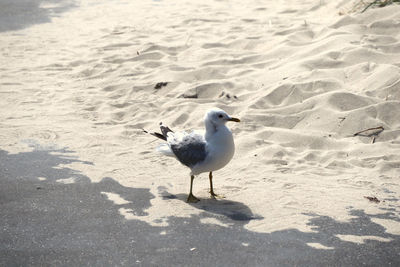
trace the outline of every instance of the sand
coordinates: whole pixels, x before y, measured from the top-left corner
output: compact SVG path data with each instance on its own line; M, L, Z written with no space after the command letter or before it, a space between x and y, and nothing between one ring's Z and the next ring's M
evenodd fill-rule
M309 222L316 216L325 216L347 224L356 218L360 210L377 225L384 228L382 235L341 234L336 237L347 242L362 243L369 239L387 243L400 236L400 5L395 4L381 8L372 7L363 13L350 7L347 1L93 1L37 2L35 7L41 16L25 23L17 23L20 17L8 17L10 26L0 32L0 148L3 152L0 159L32 151L48 151L77 159L57 164L54 169L74 169L72 177L43 176L38 170L35 180L38 185L48 180L65 184L79 183L79 175L83 175L95 184L110 178L126 188L145 188L154 196L142 215L122 206L118 211L125 220L139 220L153 226L168 226L172 218L190 218L208 211L184 202L189 189L189 170L171 158L162 157L155 150L159 142L141 129L156 130L160 121L176 130L202 129L204 112L212 107L219 107L242 120L239 124L230 124L236 142L236 153L229 165L213 174L215 192L225 195L225 201L240 203L244 213L251 211L252 218L243 227L249 231L260 233L271 233L288 229L310 232L316 231ZM224 207L209 199L207 174L202 174L194 182L194 193L208 208L222 215ZM130 202L106 186L101 194L118 207ZM230 223L216 218L204 219L201 223L229 227ZM354 136L356 132L382 126L384 131L376 130ZM317 242L310 242L309 246L321 249L332 249ZM167 82L166 86L154 89L158 82ZM369 201L366 197L376 197L380 202ZM2 179L7 179L7 172L3 169Z

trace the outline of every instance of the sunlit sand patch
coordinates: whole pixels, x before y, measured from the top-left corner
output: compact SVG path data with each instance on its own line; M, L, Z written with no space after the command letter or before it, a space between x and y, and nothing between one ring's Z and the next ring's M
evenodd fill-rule
M160 226L165 227L169 225L169 218L173 217L178 218L190 218L191 216L200 214L202 212L200 210L196 209L189 205L184 201L176 199L171 199L167 200L157 197L150 200L151 206L147 209L142 211L147 215L143 216L136 215L132 209L122 208L119 209L120 214L124 216L128 220L139 220L147 223L153 226Z
M302 232L309 233L317 232L310 226L306 223L310 220L307 216L300 214L292 215L294 214L287 214L287 216L280 216L279 215L280 220L268 220L268 218L277 218L278 216L274 211L274 214L268 214L268 217L264 214L264 219L256 220L252 220L247 224L246 224L245 228L251 231L262 233L270 233L275 231L279 231L292 228L292 229L296 229ZM282 221L286 221L283 225Z
M70 184L75 183L75 178L73 177L69 177L71 178L61 179L56 180L56 182L64 184Z
M224 227L229 227L229 224L225 224L218 220L219 219L213 218L201 218L200 221L201 223L206 224L211 224L218 225Z
M344 241L351 242L359 244L361 244L365 243L366 240L374 240L382 242L390 242L392 239L382 237L378 236L366 236L348 235L337 235L335 236Z
M119 195L115 193L107 192L100 192L105 195L106 195L109 200L113 202L117 205L118 205L128 204L132 202L130 202L124 199Z
M141 220L142 216L140 216L136 215L132 209L124 208L120 208L119 211L121 215L125 217L126 220L134 220L136 219Z
M313 248L319 249L330 250L330 249L334 249L334 247L331 247L325 246L319 243L314 243L314 242L312 243L307 243L307 245Z
M376 218L371 218L372 221L378 224L383 226L386 230L386 232L392 234L396 235L400 235L400 222L392 220Z

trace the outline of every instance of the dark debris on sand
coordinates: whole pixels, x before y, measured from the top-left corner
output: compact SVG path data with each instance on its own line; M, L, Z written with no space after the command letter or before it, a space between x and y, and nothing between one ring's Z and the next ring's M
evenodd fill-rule
M156 84L154 88L155 89L160 89L165 86L167 86L168 82L160 82Z
M379 203L380 203L380 201L377 197L365 196L363 197L365 198L372 202Z

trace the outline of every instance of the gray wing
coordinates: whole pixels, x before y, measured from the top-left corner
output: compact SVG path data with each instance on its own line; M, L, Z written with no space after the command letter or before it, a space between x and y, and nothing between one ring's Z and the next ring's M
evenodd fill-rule
M169 143L171 149L179 161L183 164L191 168L198 163L204 161L207 155L205 139L201 135L192 133L185 136L179 141L173 140Z

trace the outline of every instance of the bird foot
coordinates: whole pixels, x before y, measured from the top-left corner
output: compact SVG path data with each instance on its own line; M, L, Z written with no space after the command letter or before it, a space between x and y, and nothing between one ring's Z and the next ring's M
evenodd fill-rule
M223 195L213 193L215 192L210 192L212 198L217 199L215 198L222 199L226 197Z
M192 194L189 194L188 199L187 197L187 202L190 203L198 203L196 202L201 201Z

